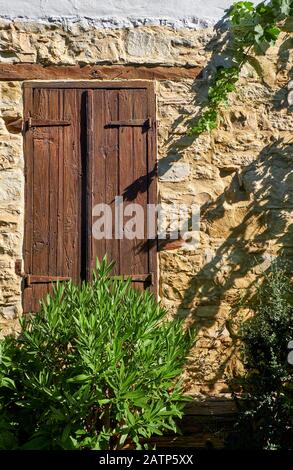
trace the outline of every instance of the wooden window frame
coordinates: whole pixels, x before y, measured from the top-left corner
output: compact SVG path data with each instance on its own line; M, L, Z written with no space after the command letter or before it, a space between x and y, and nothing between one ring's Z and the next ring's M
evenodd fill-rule
M68 88L95 89L99 88L104 89L124 89L126 88L147 89L151 92L155 93L155 82L150 80L151 81L141 80L97 80L99 81L91 80L54 80L50 81L46 80L39 80L35 81L34 80L30 81L23 81L23 88L49 88L53 89L57 88Z

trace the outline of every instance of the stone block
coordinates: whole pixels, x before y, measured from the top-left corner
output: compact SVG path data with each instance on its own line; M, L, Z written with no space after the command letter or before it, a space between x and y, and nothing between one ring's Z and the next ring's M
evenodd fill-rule
M174 162L174 163L170 165L169 163L166 165L159 160L159 166L158 164L159 172L159 178L161 181L170 182L179 182L187 180L190 174L190 167L189 163L179 162Z

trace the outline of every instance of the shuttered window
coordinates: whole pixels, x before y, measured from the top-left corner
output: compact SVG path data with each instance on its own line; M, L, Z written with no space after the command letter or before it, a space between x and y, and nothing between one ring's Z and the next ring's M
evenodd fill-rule
M147 204L156 204L155 102L152 82L66 83L27 82L24 89L25 113L25 220L23 312L38 311L40 299L51 290L52 283L58 279L63 280L71 279L75 282L90 280L96 258L101 259L105 254L116 263L113 275L132 276L134 287L141 289L150 288L156 292L156 244L147 238ZM117 238L115 219L115 199L123 196L123 210L130 204L138 204L144 209L143 238L129 239L123 231ZM110 236L100 239L94 238L92 229L94 221L93 210L98 204L107 204L112 210L113 220Z

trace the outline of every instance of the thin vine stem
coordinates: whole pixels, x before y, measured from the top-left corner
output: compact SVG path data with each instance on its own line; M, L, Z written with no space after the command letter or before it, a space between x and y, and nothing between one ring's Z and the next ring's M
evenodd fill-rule
M218 119L220 111L223 106L228 104L229 94L237 89L237 84L242 68L250 59L252 54L265 54L268 48L274 44L283 30L285 30L286 21L293 15L293 0L271 0L264 1L257 5L249 1L244 1L234 3L229 11L230 25L232 40L231 55L232 65L228 67L219 67L216 72L209 88L207 102L202 112L194 124L190 126L189 134L194 135L198 135L206 131L210 131L217 127Z

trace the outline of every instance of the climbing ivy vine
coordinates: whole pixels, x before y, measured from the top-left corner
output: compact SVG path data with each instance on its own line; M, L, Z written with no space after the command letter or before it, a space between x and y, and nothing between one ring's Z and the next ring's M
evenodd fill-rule
M271 0L262 2L257 5L249 1L243 1L235 3L231 8L229 12L231 41L231 65L227 67L222 67L218 68L208 92L208 99L204 110L195 123L191 126L190 133L195 135L200 134L205 131L209 131L217 126L219 109L228 102L228 97L231 92L236 90L236 86L243 65L248 62L254 66L253 57L254 54L265 54L268 48L275 43L281 31L286 31L289 18L293 16L293 0Z

